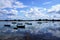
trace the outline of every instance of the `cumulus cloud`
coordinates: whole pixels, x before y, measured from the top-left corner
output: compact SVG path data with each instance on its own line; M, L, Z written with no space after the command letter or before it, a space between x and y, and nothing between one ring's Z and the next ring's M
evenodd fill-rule
M0 9L5 8L21 8L28 7L21 2L19 2L16 0L0 0Z
M45 11L47 10L44 8L33 7L33 8L28 9L30 10L23 11L25 10L21 11L19 11L25 14L26 18L33 19L37 19L42 18L40 19L44 18L43 19L50 17L46 14L45 14L44 10Z
M53 5L49 10L48 8L47 13L50 14L50 17L51 15L53 19L60 19L60 4L56 4L58 5Z
M18 11L16 10L9 10L11 11L5 10L0 10L0 14L4 14L3 15L5 14L10 15L8 14L14 15L12 14L17 15Z
M19 17L18 14L18 10L15 9L19 8L23 8L27 7L27 6L23 4L23 3L16 0L0 0L0 18L3 19L7 19L5 18L9 19L12 18L13 19ZM10 10L4 9L6 8L10 8ZM3 9L3 10L2 11L2 9Z
M17 8L23 8L28 6L25 5L21 2L15 2L15 5L12 7Z
M9 10L11 11L5 10L0 10L0 15L1 13L0 18L4 19L2 18L15 18L17 16L18 12L17 10Z
M16 0L2 0L0 1L0 18L4 17L5 18L3 15L5 15L6 16L6 18L17 18L18 17L18 18L22 18L22 19L60 19L60 4L54 5L49 8L48 10L47 8L42 8L42 7L32 7L31 9L29 6L24 5L23 3ZM29 9L26 9L26 10L23 9L23 10L20 10L20 11L16 10L16 8L25 8L25 7L29 7ZM11 10L6 10L4 8L13 8ZM23 16L20 15L20 16L18 16L19 14L23 14ZM50 3L50 2L46 2L46 4ZM3 9L3 10L2 10ZM23 17L24 16L24 17Z
M58 5L53 5L49 10L48 8L48 12L56 12L60 11L60 4L56 4Z
M60 4L56 4L58 5L54 5L49 8L50 9L45 8L35 7L33 7L27 10L21 10L20 12L24 13L26 17L26 18L33 19L60 19Z

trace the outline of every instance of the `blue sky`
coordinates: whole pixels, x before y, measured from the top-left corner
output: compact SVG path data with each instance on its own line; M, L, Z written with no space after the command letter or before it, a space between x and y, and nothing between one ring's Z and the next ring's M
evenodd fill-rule
M60 19L60 0L1 0L0 3L0 19Z

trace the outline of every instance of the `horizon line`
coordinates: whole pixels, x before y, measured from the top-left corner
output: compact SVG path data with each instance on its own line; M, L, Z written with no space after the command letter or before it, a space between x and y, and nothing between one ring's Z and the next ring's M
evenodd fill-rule
M44 19L32 20L23 20L17 19L19 20L13 19L15 20L0 20L1 21L60 21L60 19Z

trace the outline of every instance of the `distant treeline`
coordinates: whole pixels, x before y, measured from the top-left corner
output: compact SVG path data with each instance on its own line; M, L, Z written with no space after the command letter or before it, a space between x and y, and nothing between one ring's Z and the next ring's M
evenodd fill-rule
M44 19L32 20L19 20L21 19L17 20L16 19L12 20L0 20L1 21L60 21L59 19Z

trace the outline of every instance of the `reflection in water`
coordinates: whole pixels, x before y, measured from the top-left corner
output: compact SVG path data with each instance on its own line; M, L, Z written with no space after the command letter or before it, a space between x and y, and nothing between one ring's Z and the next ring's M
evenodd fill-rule
M10 40L15 40L16 37L16 40L59 40L60 38L60 22L56 22L48 21L33 21L27 22L29 21L25 22L12 22L14 23L10 22L0 22L0 27L1 25L0 30L0 39L4 39L2 40L7 39L8 40L10 37ZM22 26L26 25L25 26L25 28L23 29L21 28L17 28L17 24L19 27ZM11 27L8 27L4 26L6 23L8 25L9 23ZM20 37L21 37L21 38L20 39Z

